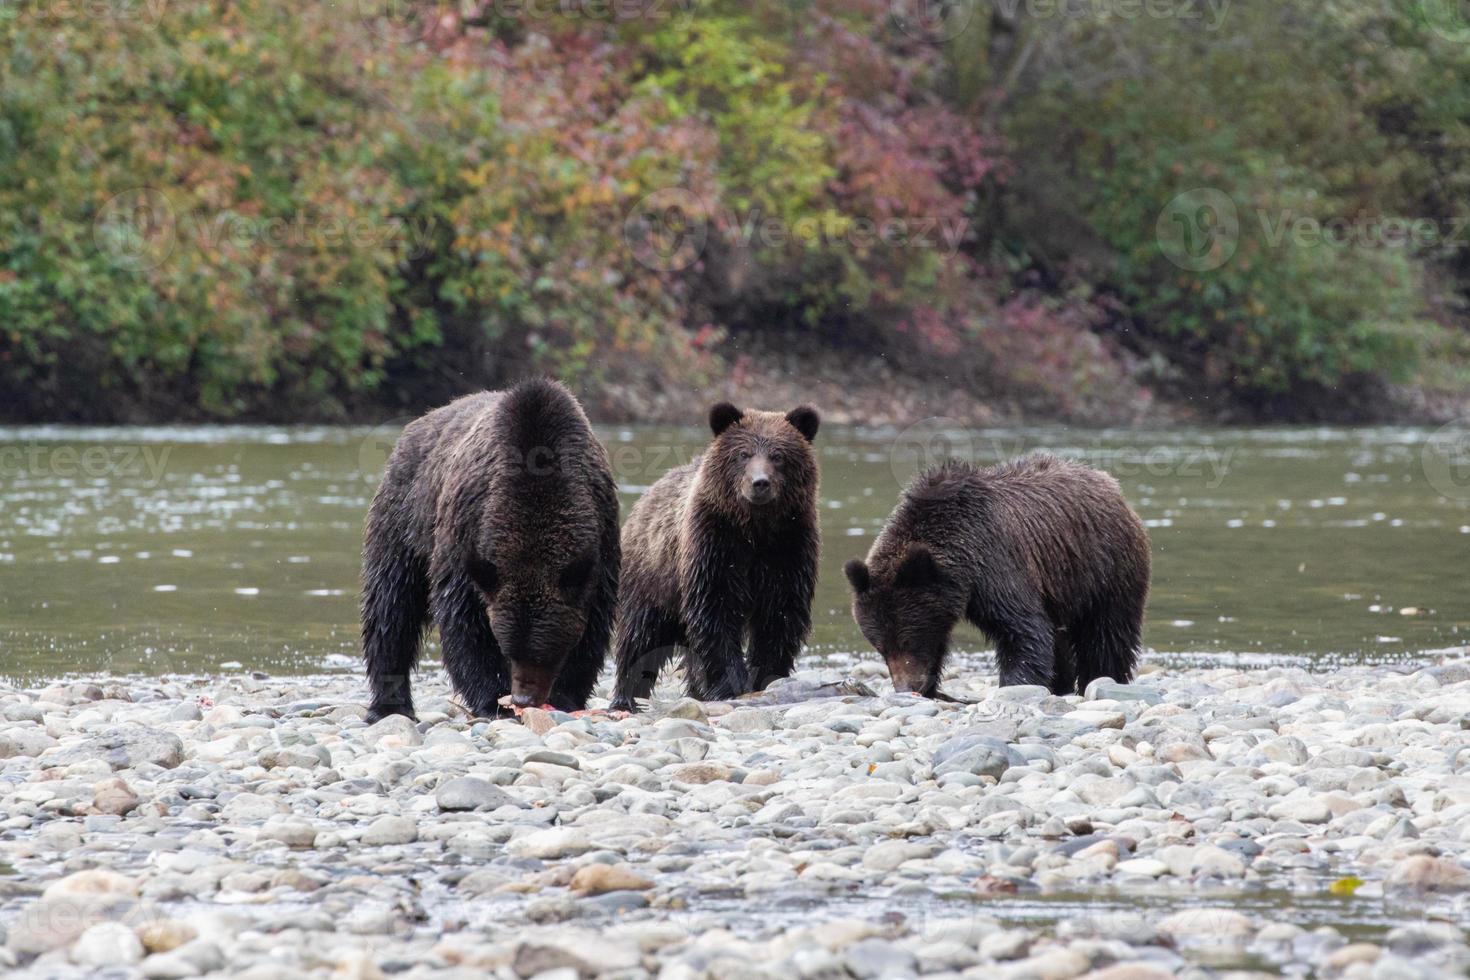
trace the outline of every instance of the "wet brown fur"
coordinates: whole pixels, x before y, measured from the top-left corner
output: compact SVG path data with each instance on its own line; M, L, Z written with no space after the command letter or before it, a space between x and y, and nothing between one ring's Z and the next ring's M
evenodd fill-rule
M771 680L789 675L810 627L810 613L820 547L817 508L819 469L811 443L820 423L816 412L805 405L788 413L743 411L722 402L711 409L710 422L715 438L701 457L664 475L635 506L623 531L624 572L619 610L614 707L636 711L636 700L648 697L658 673L677 648L684 648L688 693L700 699L724 699L763 688ZM760 479L767 480L767 500L751 500Z
M845 571L854 591L854 615L864 634L886 659L896 687L936 695L953 627L962 617L985 632L996 643L1001 685L1041 684L1058 694L1080 692L1096 677L1130 681L1136 666L1150 571L1150 553L1145 527L1126 502L1116 480L1102 472L1044 453L985 469L953 462L924 473L907 489L865 560L848 561Z
M444 665L459 695L476 715L495 716L505 695L571 710L583 709L605 659L612 629L620 564L617 492L607 457L574 396L557 382L537 379L504 391L469 395L411 422L398 440L369 512L363 560L362 625L364 655L372 692L370 718L413 713L409 676L416 665L422 633L431 620L439 627Z

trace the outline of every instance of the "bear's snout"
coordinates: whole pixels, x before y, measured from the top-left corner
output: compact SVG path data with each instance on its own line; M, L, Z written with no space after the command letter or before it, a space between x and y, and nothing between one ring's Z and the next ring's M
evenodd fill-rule
M549 669L536 665L512 662L511 675L511 702L514 707L521 708L544 705L548 702L553 684L558 672L555 668Z
M743 490L745 498L752 503L760 504L769 502L775 495L774 481L769 462L763 457L755 457L747 465Z
M896 693L915 693L928 696L931 692L932 673L928 666L922 663L917 658L900 656L886 659Z

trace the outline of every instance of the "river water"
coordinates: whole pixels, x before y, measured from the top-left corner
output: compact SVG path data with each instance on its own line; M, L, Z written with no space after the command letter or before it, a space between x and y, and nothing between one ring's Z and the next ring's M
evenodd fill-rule
M1156 662L1369 662L1411 659L1470 640L1470 471L1461 448L1424 428L1175 429L1167 431L1046 429L968 430L933 420L903 431L823 430L821 434L823 556L809 656L866 649L849 615L842 562L865 552L904 484L924 463L954 455L988 463L1038 447L1079 458L1114 473L1150 530L1156 564L1145 639ZM200 673L242 669L295 674L357 667L356 589L363 516L399 427L391 424L373 428L0 428L0 673L19 678L102 673ZM698 452L706 437L698 429L602 428L623 494L623 512L662 472ZM963 632L956 647L979 651L989 646L980 634Z

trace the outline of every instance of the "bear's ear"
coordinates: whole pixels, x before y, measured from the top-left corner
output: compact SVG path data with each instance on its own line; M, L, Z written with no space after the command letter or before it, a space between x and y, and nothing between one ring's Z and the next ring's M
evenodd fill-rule
M709 422L713 435L717 437L732 425L738 422L744 417L741 410L729 402L719 402L712 406L709 413Z
M855 593L860 594L865 593L869 588L871 583L869 569L862 559L851 559L844 566L844 572Z
M932 585L940 579L942 573L932 553L925 544L915 544L910 548L895 577L895 587L908 588Z
M469 562L467 569L469 577L478 588L488 596L494 595L500 585L498 569L492 561L478 557L472 557Z
M818 431L820 423L820 416L816 409L809 405L801 405L794 409L785 416L786 420L801 433L808 442L813 441Z

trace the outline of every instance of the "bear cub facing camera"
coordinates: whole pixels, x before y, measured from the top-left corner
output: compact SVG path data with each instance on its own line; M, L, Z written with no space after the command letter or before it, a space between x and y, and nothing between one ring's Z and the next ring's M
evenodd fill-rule
M1058 694L1083 692L1092 680L1105 676L1126 684L1135 674L1150 573L1150 550L1144 526L1126 502L1117 481L1103 472L1044 453L986 469L952 462L920 475L906 491L864 560L850 560L844 569L854 594L853 614L863 633L886 660L896 689L937 697L952 629L962 618L982 630L995 643L1000 685L1039 684Z
M786 413L743 410L723 402L711 407L709 421L714 440L700 457L665 474L636 504L621 535L624 559L616 648L615 709L637 711L636 699L649 697L659 671L678 647L684 649L688 694L703 700L727 699L764 687L769 681L789 675L810 628L819 549L817 502L819 468L812 444L821 422L815 409L804 405Z
M548 702L566 711L585 708L610 643L620 568L619 507L611 466L576 398L559 383L537 379L524 382L509 390L465 396L412 422L400 436L370 509L363 558L362 641L372 698L369 722L393 713L414 716L409 676L416 665L422 635L431 619L439 628L444 666L464 704L477 716L497 717L507 694L516 708Z

